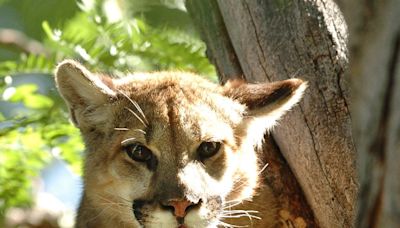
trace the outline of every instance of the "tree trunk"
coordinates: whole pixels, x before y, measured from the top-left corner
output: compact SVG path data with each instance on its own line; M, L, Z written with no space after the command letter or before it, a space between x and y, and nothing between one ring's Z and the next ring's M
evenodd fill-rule
M351 60L348 73L351 80L352 96L353 133L358 151L358 158L360 185L359 208L356 221L356 227L400 227L400 168L399 164L400 158L400 45L400 25L399 21L400 9L400 1L396 0L380 1L375 0L369 1L362 0L350 1L337 1L343 11L349 26L350 40L349 44Z
M230 78L243 78L250 82L273 81L296 77L309 81L309 87L302 102L280 121L280 125L272 132L273 139L267 142L265 154L268 161L272 161L275 165L268 169L267 181L282 194L276 194L282 207L280 215L296 226L296 219L302 218L309 227L352 227L355 215L355 205L358 188L355 159L355 149L352 137L351 122L349 111L349 87L343 75L348 63L347 42L347 28L337 6L330 0L303 1L209 0L188 0L186 4L208 47L207 54L216 66L222 83Z

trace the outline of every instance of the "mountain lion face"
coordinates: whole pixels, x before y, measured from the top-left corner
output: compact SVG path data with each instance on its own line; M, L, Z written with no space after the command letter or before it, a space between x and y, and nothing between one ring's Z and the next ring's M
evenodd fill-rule
M93 74L76 62L67 59L58 66L56 74L57 87L68 105L73 122L81 131L86 147L84 173L84 191L77 219L77 227L113 227L120 224L126 227L214 227L225 224L227 218L235 226L235 217L250 216L252 211L240 211L240 203L251 199L257 186L260 167L254 147L262 140L264 132L273 126L276 120L299 100L306 86L300 79L294 79L267 84L248 84L238 81L219 86L190 73L171 72L140 73L116 79L103 75ZM258 213L256 217L264 217Z

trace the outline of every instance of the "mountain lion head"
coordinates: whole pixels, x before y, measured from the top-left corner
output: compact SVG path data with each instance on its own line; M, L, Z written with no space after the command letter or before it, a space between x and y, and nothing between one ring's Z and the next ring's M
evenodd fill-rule
M183 228L196 227L214 227L227 225L225 220L229 218L233 226L236 218L252 212L239 210L241 203L251 199L257 186L261 165L254 148L261 141L266 130L271 128L283 114L298 102L306 86L302 80L295 79L263 84L249 84L239 81L229 82L223 86L217 85L191 73L172 72L137 73L121 78L112 78L106 75L92 73L75 61L67 60L58 65L56 72L56 82L59 91L69 107L72 121L81 131L86 147L84 169L84 190L77 218L77 227L178 227ZM264 217L261 213L257 217Z

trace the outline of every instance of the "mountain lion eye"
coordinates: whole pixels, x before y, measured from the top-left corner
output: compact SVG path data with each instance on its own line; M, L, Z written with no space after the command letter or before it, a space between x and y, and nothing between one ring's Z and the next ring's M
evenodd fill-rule
M204 159L209 158L215 155L219 150L221 146L221 143L217 142L202 142L199 147L198 146L197 152L201 159Z
M132 159L139 162L145 162L149 161L152 157L153 155L151 151L151 150L144 146L139 144L133 144L126 146L124 149L128 156Z

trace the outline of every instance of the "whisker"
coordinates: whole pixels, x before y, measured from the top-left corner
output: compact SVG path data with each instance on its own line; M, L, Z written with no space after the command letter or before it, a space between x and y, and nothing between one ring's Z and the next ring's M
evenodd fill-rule
M240 204L241 203L236 203L238 204L234 204L230 206L226 206L222 208L225 212L226 208L227 210L231 210L230 209L235 207L236 206Z
M114 202L113 202L105 197L99 194L96 194L97 198L98 196L99 198L107 201L110 202L107 207L106 207L100 211L97 215L90 219L89 221L93 221L99 217L106 211L110 209L113 211L118 211L112 208ZM107 205L106 203L105 205Z
M266 169L269 165L269 163L267 163L261 168L262 169L258 171L257 176L259 175L266 170ZM242 183L236 186L235 187L233 190L234 191L237 189L241 188L245 183L246 185L245 181L244 183ZM234 185L235 184L241 181L243 179L242 177L237 179L234 181Z
M114 195L116 194L108 190L105 191L110 194L111 194L115 197L117 197L122 200L130 204L131 204L132 201L125 198L121 196L117 195Z
M138 103L131 99L131 98L121 91L118 91L127 98L135 107L141 115L145 121L148 126L149 123L143 111L138 104Z
M221 225L225 228L229 227L223 224L219 223L218 225Z
M259 213L258 211L250 210L234 210L230 211L223 211L221 216L219 217L224 218L235 218L248 217L251 223L252 224L253 224L252 219L256 219L261 220L262 218L258 216L250 214L251 213Z
M146 132L144 130L140 129L132 129L132 131L136 131L141 133L145 135L146 135Z
M256 219L261 220L261 217L257 216L244 213L244 214L228 215L222 215L221 218L234 218L247 217Z
M266 169L269 165L269 163L266 163L258 173L257 175L258 175L265 171Z
M147 126L146 124L134 111L127 107L125 107L125 109L132 113L146 128Z
M219 220L218 225L221 225L225 228L231 228L230 224L228 224L220 221Z
M138 103L131 100L131 101L136 108L142 116L148 126L149 123L143 111L140 107Z
M96 219L103 213L112 206L107 206L109 207L106 207L100 211L97 215L92 218L91 218L86 222L94 221Z
M237 200L236 199L232 200L226 201L223 203L227 204L231 203L242 202L242 200Z
M117 127L115 128L114 129L114 130L119 131L130 131L128 130L136 131L142 134L146 135L146 132L144 130L140 129L136 129L122 128Z
M134 137L125 139L122 141L121 142L122 145L127 144L127 143L132 141L136 141L136 138L132 138Z
M240 183L242 181L244 177L242 176L234 180L233 185L234 185L234 189L231 191L234 191L240 188L244 185L248 183L244 182ZM235 184L239 183L241 184L237 185ZM259 173L256 174L259 175Z
M231 210L227 211L223 211L224 214L226 212L231 214L238 213L259 213L258 211L252 210Z
M225 222L219 221L219 224L224 226L225 227L239 228L240 227L249 227L246 225L247 226L236 225L230 224Z
M242 214L238 215L234 215L220 216L222 218L236 218L247 217L256 219L261 220L261 217L251 215L249 216L245 214Z
M130 211L131 205L130 201L127 200L122 197L118 196L116 196L123 200L124 201L115 202L113 198L109 198L101 194L96 194L95 196L104 201L99 205L105 205L105 207L95 216L88 221L92 221L96 219L102 215L107 211L111 212L107 214L108 221L112 221L113 219L118 217L118 219L123 225L121 218L130 218L131 214L127 212ZM94 208L92 209L98 209L98 207ZM115 197L115 195L112 196ZM112 192L107 192L110 193Z
M114 128L114 130L121 131L127 131L130 129L126 128Z
M101 195L102 194L96 194L97 197L107 202L103 203L103 204L114 205L119 205L126 206L130 207L130 201L127 200L122 197L118 196L121 199L125 201L121 203L120 202L116 202L106 197ZM124 202L128 202L128 204L126 203Z
M223 209L230 208L234 207L242 203L242 201L237 201L231 204L227 205L226 204L223 208Z
M224 202L223 209L221 210L223 210L220 216L221 219L233 219L237 218L248 217L252 225L253 223L252 219L254 219L261 220L262 218L252 214L260 212L253 210L225 210L227 209L235 207L242 203L243 201L236 200L232 200L230 201ZM239 177L240 178L236 179L234 185L237 184L234 188L233 190L241 188L245 183L246 182L240 183L241 182L243 178ZM238 226L222 222L219 224L225 227L227 226L230 227L249 227L247 226ZM269 164L267 163L257 172L257 176L261 174L261 173L265 171Z

